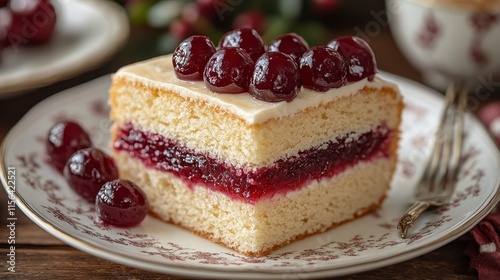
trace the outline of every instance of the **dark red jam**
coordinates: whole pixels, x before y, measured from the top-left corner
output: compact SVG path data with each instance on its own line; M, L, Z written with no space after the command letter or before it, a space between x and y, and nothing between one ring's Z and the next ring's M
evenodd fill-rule
M162 171L171 172L183 180L191 187L195 185L203 185L211 190L223 193L234 199L244 201L248 203L256 203L259 199L298 189L312 181L331 177L362 161L367 161L375 157L387 157L392 132L385 126L381 126L370 132L363 134L355 140L348 134L317 147L304 151L293 157L278 160L271 165L257 169L241 168L205 154L196 152L181 145L173 140L165 138L157 134L144 132L128 124L119 131L120 132L114 144L114 149L128 152L130 156L139 159L148 167Z

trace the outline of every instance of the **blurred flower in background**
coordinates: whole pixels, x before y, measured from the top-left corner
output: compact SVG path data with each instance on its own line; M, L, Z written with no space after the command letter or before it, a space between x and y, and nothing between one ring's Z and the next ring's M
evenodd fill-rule
M279 0L275 1L263 0L246 1L240 0L124 0L119 1L127 10L132 24L143 24L166 31L161 40L162 49L169 52L173 50L178 43L187 37L194 34L201 34L209 36L216 43L224 33L232 29L242 27L248 27L256 29L261 35L266 44L279 35L288 32L294 32L302 36L312 46L326 43L331 37L328 33L327 27L332 18L340 9L342 5L342 0Z

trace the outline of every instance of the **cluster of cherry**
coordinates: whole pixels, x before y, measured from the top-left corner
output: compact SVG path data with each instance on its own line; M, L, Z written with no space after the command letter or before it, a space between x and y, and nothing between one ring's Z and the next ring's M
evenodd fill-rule
M373 80L377 71L375 57L369 45L360 38L353 36L336 37L325 46L317 46L309 48L307 42L300 36L294 33L286 33L276 38L266 47L257 31L249 28L239 28L228 32L220 39L217 49L209 37L200 35L191 36L180 43L173 53L172 60L175 72L179 79L188 80L203 80L205 84L211 91L219 93L237 93L248 92L257 99L270 102L293 101L302 87L321 92L344 86L349 82L354 82L364 79Z
M83 129L81 125L73 121L66 120L55 123L50 129L46 140L47 160L56 170L62 174L70 186L76 193L89 202L95 204L96 214L101 221L107 224L123 227L130 227L138 224L146 217L148 210L148 201L146 196L140 188L132 181L119 178L119 172L112 157L108 156L104 151L93 146L88 133Z

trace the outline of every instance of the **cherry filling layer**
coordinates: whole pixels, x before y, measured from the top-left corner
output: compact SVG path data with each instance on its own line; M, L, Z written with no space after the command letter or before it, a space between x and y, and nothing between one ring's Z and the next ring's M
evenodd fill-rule
M186 182L188 186L202 185L212 190L226 194L233 199L245 201L252 204L263 198L301 188L313 180L318 180L331 177L362 161L368 161L376 157L388 157L392 131L383 125L376 128L353 139L354 133L347 134L332 141L325 143L319 147L314 147L289 158L279 160L268 166L256 169L242 168L212 157L206 154L197 152L180 145L177 141L165 138L157 134L142 131L128 124L121 128L114 143L114 149L127 152L131 156L142 161L145 166L162 171L170 172Z

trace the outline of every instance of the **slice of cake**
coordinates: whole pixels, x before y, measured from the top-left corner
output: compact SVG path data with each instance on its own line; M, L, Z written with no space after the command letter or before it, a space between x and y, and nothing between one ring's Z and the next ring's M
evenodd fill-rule
M179 225L209 239L249 256L261 256L287 244L315 233L323 232L341 223L352 220L380 206L386 196L397 161L398 138L402 101L396 86L379 78L373 73L350 82L349 62L343 66L348 73L342 79L344 83L322 91L306 88L305 82L299 79L298 91L280 100L284 94L265 99L276 90L264 90L261 83L250 77L247 85L239 88L240 93L220 93L209 87L209 62L203 71L205 82L179 75L175 53L124 67L113 75L109 101L114 125L111 131L112 154L120 171L120 176L135 181L147 195L152 213L164 221ZM247 90L252 87L261 93L259 99ZM214 58L225 47L221 47L206 59ZM303 74L300 59L296 70Z

